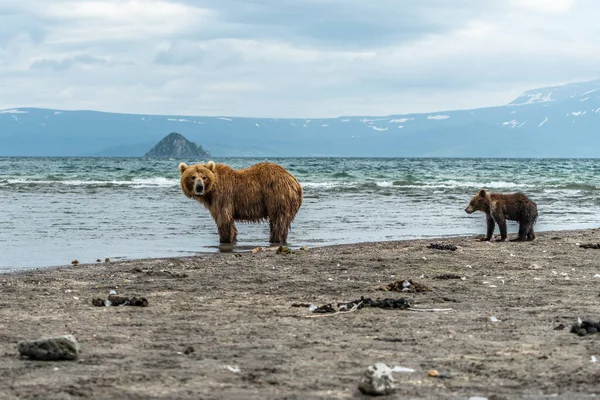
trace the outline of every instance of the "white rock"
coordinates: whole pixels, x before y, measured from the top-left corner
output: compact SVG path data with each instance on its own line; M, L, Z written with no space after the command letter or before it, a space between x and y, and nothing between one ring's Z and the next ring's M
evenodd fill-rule
M368 367L364 374L362 379L358 387L363 394L370 395L388 395L392 393L397 389L392 375L392 370L386 364L379 362L374 365Z

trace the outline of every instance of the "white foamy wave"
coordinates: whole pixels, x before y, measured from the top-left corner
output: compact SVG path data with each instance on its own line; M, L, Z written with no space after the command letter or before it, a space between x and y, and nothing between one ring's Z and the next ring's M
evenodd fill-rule
M66 180L62 181L48 180L29 180L20 178L8 179L0 181L0 186L17 185L51 185L74 186L127 186L136 188L153 187L167 187L176 186L180 183L178 179L172 179L161 177L153 177L151 178L139 178L131 180Z
M379 187L390 187L394 186L394 183L390 181L384 181L380 182L376 182L376 185Z
M343 187L350 187L355 186L357 185L351 183L345 182L344 183L340 182L304 182L306 183L302 183L303 188L312 188L327 189Z
M161 177L155 177L153 178L145 178L135 179L131 182L134 187L166 187L175 186L179 185L179 179L172 179Z
M537 185L527 184L522 184L513 182L501 181L478 182L474 181L468 181L446 180L448 181L436 182L428 182L423 185L415 186L414 187L424 187L422 186L433 187L448 188L450 189L455 188L470 187L475 188L498 189L510 189L533 188ZM412 187L414 186L407 186Z

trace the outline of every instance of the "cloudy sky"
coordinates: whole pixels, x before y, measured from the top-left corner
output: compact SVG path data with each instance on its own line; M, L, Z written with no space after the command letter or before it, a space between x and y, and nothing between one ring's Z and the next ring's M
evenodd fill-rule
M3 0L0 4L0 109L28 106L64 109L86 109L132 113L269 117L327 117L345 115L382 115L470 108L507 103L529 88L600 78L600 0L130 0Z

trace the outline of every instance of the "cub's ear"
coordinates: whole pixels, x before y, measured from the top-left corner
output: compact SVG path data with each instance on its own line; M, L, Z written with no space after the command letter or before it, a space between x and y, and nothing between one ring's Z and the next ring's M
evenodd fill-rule
M210 161L204 166L207 166L205 167L211 171L214 171L216 165L214 161Z
M179 164L178 168L181 174L183 174L183 173L188 167L188 165L182 162L182 163Z
M479 193L479 196L484 197L485 197L487 193L485 189L481 189Z

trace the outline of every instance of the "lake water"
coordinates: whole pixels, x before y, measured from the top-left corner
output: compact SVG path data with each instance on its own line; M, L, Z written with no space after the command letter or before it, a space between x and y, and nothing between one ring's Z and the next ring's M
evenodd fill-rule
M268 160L282 164L300 180L306 196L287 239L291 247L476 234L485 233L485 216L480 213L468 215L463 211L471 197L482 187L499 192L523 191L538 204L539 216L536 231L600 227L600 159L413 159L273 158ZM134 158L0 158L0 271L69 264L75 259L82 263L92 263L99 258L124 259L189 255L200 252L219 251L217 229L207 210L198 203L185 197L179 186L178 162L184 161L190 164L207 160L163 160ZM238 224L238 242L233 251L268 245L268 224ZM214 160L240 169L266 159L223 158ZM518 225L509 221L509 232L516 232Z

